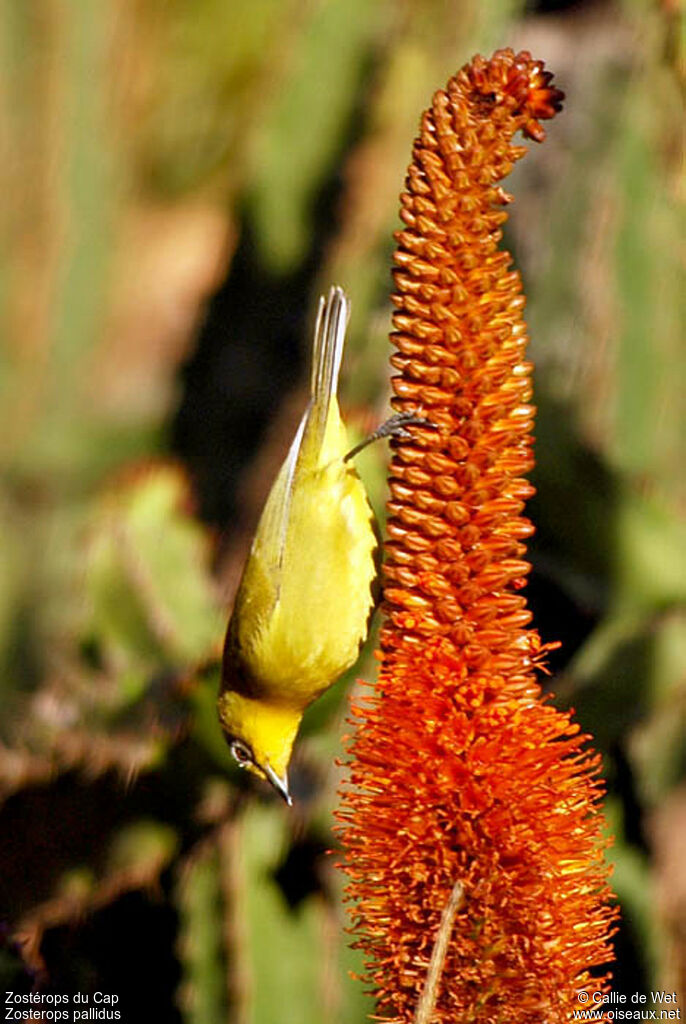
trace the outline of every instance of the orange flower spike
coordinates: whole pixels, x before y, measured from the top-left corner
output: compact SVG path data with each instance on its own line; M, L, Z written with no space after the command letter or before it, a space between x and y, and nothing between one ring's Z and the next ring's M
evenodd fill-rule
M545 134L539 122L560 110L562 95L530 54L500 50L488 61L478 56L437 93L422 119L403 195L395 261L394 407L426 418L433 426L411 425L411 438L393 441L379 682L375 693L352 707L358 730L351 744L350 777L339 812L356 941L366 954L367 976L378 997L382 1019L403 1024L418 1021L482 1024L559 1024L585 1005L577 996L584 989L592 1009L609 985L603 966L612 959L610 940L615 917L603 859L600 763L569 716L544 701L535 674L547 649L529 623L523 588L529 568L524 541L533 530L521 511L533 489L523 476L532 466L530 365L525 361L526 331L519 274L508 270L512 257L498 249L508 196L498 184L526 150L511 143L517 130L540 142Z

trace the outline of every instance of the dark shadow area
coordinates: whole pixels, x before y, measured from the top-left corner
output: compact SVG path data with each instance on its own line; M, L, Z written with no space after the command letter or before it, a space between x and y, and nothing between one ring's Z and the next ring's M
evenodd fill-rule
M634 925L627 915L627 909L623 905L621 917L618 923L618 931L613 940L615 949L616 959L612 967L612 988L614 992L627 994L627 1003L633 993L648 992L650 988L650 969L641 956L641 951L644 947L641 935L641 928Z
M565 668L599 621L595 610L587 606L562 586L541 555L536 552L534 544L531 558L533 567L527 584L526 597L533 614L533 623L544 642L559 642L561 646L547 653L545 661L550 672L554 676Z
M203 519L222 528L237 518L235 490L242 471L258 451L267 426L283 398L303 374L304 352L302 343L309 311L309 292L314 260L289 278L275 278L259 263L249 224L244 224L229 276L211 302L194 353L183 372L183 398L172 428L172 447L184 460L193 474Z
M539 15L554 14L562 12L579 13L588 8L598 6L598 0L525 0L524 9L525 13L529 15Z
M203 520L222 529L241 520L234 493L242 473L260 448L266 429L288 392L302 379L309 365L310 319L314 305L312 288L329 242L339 228L338 206L342 195L345 158L365 129L365 90L374 68L370 60L364 69L350 120L331 162L330 172L313 204L311 245L303 261L288 275L274 275L261 258L246 205L238 229L240 238L226 278L210 303L193 354L181 372L182 399L171 428L171 447L184 461L193 475Z
M80 928L60 927L47 932L42 947L51 984L43 990L89 996L88 1008L95 1006L95 993L111 994L120 1000L116 1005L99 1002L96 1008L121 1011L121 1021L140 1024L153 1020L169 1024L176 1024L184 1019L175 1004L181 969L174 953L177 927L177 916L172 906L159 894L155 899L142 892L128 893L87 919Z
M614 742L611 747L610 754L614 771L614 776L609 782L612 787L612 791L620 798L623 809L624 835L627 843L638 848L645 854L650 855L651 851L645 833L642 808L637 792L635 774L622 742Z
M291 909L295 909L309 896L317 892L327 892L323 882L323 861L329 847L326 843L310 834L295 842L289 849L284 859L275 872L274 877Z

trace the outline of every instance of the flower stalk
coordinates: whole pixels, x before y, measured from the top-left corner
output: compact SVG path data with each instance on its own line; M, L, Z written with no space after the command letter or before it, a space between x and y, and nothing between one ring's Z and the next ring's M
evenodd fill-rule
M487 61L477 56L438 92L422 118L400 204L404 228L396 233L393 407L431 421L392 443L379 681L372 694L354 703L350 771L339 814L356 942L365 952L367 977L378 997L381 1019L401 1024L420 1021L559 1024L580 1007L578 992L607 992L614 915L603 856L600 761L569 714L556 710L543 697L535 674L545 654L522 592L529 569L524 542L534 530L522 512L531 489L533 408L521 279L498 246L509 196L499 184L527 149L511 142L517 131L539 142L546 136L539 121L555 116L563 99L540 61L502 49Z
M423 990L417 1005L414 1024L429 1024L435 1007L449 943L457 911L461 905L464 897L464 891L462 885L458 880L454 885L442 914L437 936L435 941Z

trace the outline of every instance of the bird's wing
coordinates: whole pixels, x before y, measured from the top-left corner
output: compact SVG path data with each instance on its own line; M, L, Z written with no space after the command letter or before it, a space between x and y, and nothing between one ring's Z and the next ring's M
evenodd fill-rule
M258 609L260 622L268 621L279 598L284 555L291 523L292 496L300 474L311 472L319 467L328 423L335 400L349 314L349 303L345 292L339 287L332 287L327 298L320 299L313 341L310 399L286 458L273 484L259 522L237 597L237 606L249 595L248 602ZM238 617L251 616L245 607Z
M264 568L272 577L278 590L278 574L282 565L284 548L286 541L294 479L304 433L307 423L308 413L306 412L301 421L286 458L273 484L259 522L253 543L250 557L258 556L264 564Z

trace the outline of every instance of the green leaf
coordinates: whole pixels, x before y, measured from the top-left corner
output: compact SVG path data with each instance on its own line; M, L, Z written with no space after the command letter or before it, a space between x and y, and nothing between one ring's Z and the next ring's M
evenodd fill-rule
M242 965L248 976L245 1024L300 1024L324 1020L329 1024L362 1024L373 1006L360 990L361 986L347 978L346 969L360 962L347 951L342 933L343 917L341 910L317 895L307 898L291 909L274 879L274 871L284 857L288 834L286 814L281 807L251 804L239 820L236 846L238 858L236 884L240 897L240 933L246 937Z
M178 947L183 976L179 999L184 1019L189 1024L225 1024L227 1017L227 970L225 945L224 914L220 861L216 847L208 846L192 859L185 869L179 886L180 932Z
M265 117L255 151L254 181L250 191L250 206L254 219L261 258L273 272L284 273L294 269L305 254L312 232L313 203L350 127L370 36L380 10L365 0L350 0L346 4L326 2L315 5L307 23L293 42L291 70L272 108Z
M109 873L124 873L147 879L156 878L166 865L170 863L177 851L178 838L173 828L158 821L146 819L130 822L116 832L110 844L107 859L107 869Z
M89 601L88 635L101 646L105 663L113 665L120 672L158 671L167 664L179 670L215 655L222 638L223 616L208 569L208 538L202 527L187 512L188 494L185 479L178 469L170 465L151 467L109 491L95 515L89 549L86 590Z

